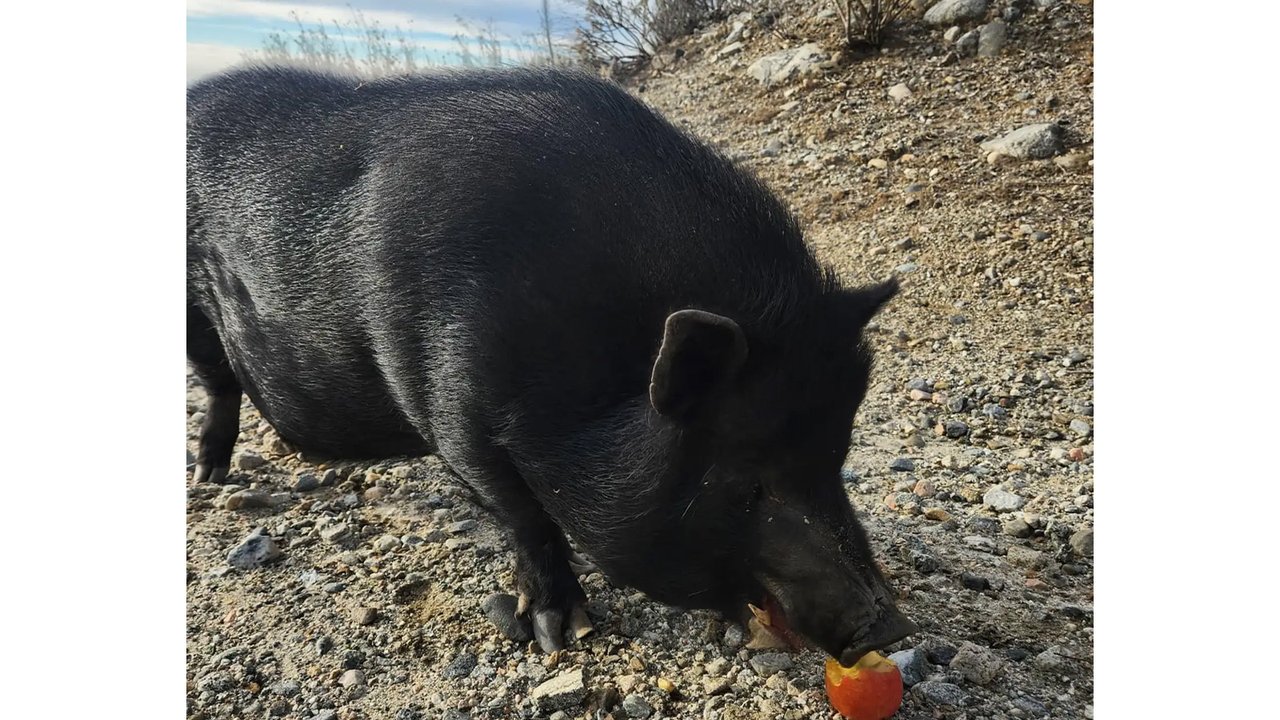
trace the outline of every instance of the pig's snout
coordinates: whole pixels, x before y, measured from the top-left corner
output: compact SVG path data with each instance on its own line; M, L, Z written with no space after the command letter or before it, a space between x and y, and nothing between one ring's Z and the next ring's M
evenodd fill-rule
M919 631L919 627L898 610L892 609L881 615L865 633L856 636L840 654L838 660L843 667L851 667L861 658L869 652L881 649Z

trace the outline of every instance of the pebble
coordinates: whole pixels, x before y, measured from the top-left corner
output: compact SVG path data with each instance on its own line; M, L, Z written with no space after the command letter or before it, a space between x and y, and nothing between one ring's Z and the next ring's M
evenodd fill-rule
M959 439L964 437L969 434L970 430L966 423L956 420L948 420L942 423L939 423L935 429L935 433L940 436L945 436L952 439Z
M927 401L931 399L933 393L918 389L913 389L909 391L909 399L916 401Z
M915 470L915 464L910 458L904 457L899 457L890 462L889 467L890 471L909 472Z
M997 486L989 489L983 496L983 504L997 512L1011 512L1021 509L1026 503L1026 499L1016 494L1003 489Z
M301 492L307 492L317 489L320 485L320 480L313 472L305 472L298 475L295 481L294 487L294 491Z
M1069 543L1074 552L1083 557L1092 557L1093 553L1093 545L1094 531L1090 528L1077 531L1070 536Z
M953 25L944 32L943 37L944 41L948 43L955 43L963 31L959 26Z
M585 698L586 692L582 667L570 671L564 672L542 683L534 688L530 696L540 712L548 713L557 710L572 708L576 706Z
M373 544L374 550L380 553L385 553L393 551L401 545L399 538L393 535L388 534L380 536Z
M329 709L321 711L310 718L310 720L337 720L337 714L335 710Z
M457 679L466 677L474 670L478 663L477 656L473 653L467 651L463 651L454 656L442 672L441 676L446 679Z
M930 680L919 683L912 688L913 693L934 704L952 706L963 706L968 700L969 696L954 684L935 680Z
M1003 525L1003 532L1008 535L1017 538L1029 538L1033 533L1033 529L1022 517L1014 517L1007 521Z
M319 531L320 537L327 542L337 544L350 535L351 529L347 523L335 523L325 527Z
M353 612L353 618L356 623L361 626L367 626L373 624L378 619L378 612L376 608L368 607L358 607Z
M653 708L643 697L638 694L628 694L622 703L622 707L628 718L647 718L652 714Z
M729 682L726 678L718 677L708 677L703 679L703 688L704 692L709 698L729 692L731 686Z
M972 30L961 35L956 41L955 45L957 55L964 57L971 57L976 55L979 46L980 34L978 30Z
M847 467L842 467L840 474L842 481L849 484L853 484L858 481L858 477L855 471L851 468Z
M997 550L997 544L988 537L971 535L963 537L963 542L968 546L984 552L995 554Z
M341 685L348 688L363 685L365 682L365 676L364 672L358 669L351 669L343 673L339 680Z
M1092 433L1092 426L1087 422L1078 418L1070 421L1069 428L1075 434L1082 437L1089 437Z
M928 393L932 393L934 389L932 383L922 378L914 378L907 382L907 388L910 390L919 390Z
M461 521L453 522L446 527L446 531L451 534L459 534L464 533L473 529L477 526L477 522L473 519L466 519Z
M983 577L966 572L962 572L961 577L961 582L964 587L976 591L984 591L991 587L990 581Z
M270 496L265 492L254 490L243 490L230 494L225 501L225 509L232 510L249 509L267 507L269 504Z
M227 561L230 566L239 569L250 569L259 567L281 557L282 553L277 543L260 528L228 552Z
M518 642L526 642L532 638L530 628L516 617L515 613L518 602L517 598L509 594L501 593L495 593L487 597L480 605L487 618L506 638Z
M986 534L994 534L1000 531L1001 527L999 521L995 518L984 515L973 515L968 518L965 524L969 529Z
M888 89L888 94L890 98L898 102L904 101L912 96L912 92L908 86L904 83L900 83L893 86Z
M945 522L951 519L951 516L945 509L933 507L925 510L924 515L927 519L940 522Z
M950 664L951 669L958 672L968 681L980 685L988 685L994 680L1001 670L1003 663L1001 659L988 649L966 641L961 646Z
M747 637L745 629L739 623L731 623L727 628L723 637L722 641L724 645L730 648L737 648L747 641Z
M1032 698L1024 697L1013 699L1013 705L1024 713L1033 717L1040 717L1047 716L1049 712L1046 706Z
M761 653L751 658L749 663L757 675L766 678L778 672L793 668L793 661L789 655L781 653Z
M1059 646L1052 646L1032 658L1032 664L1041 669L1051 671L1061 669L1066 663L1066 659L1059 653L1061 649Z
M937 489L935 484L930 480L924 479L915 483L912 489L914 494L922 498L931 498L937 496Z
M782 146L781 142L777 139L771 139L761 151L761 156L766 157L775 157L781 154Z
M878 169L886 169L888 165L887 161L881 158L874 158L867 162L868 166Z
M296 696L301 690L300 684L294 680L282 680L270 686L269 690L274 694L284 697L289 697Z
M910 687L924 680L929 675L929 666L924 652L916 648L911 648L893 653L887 658L898 666L904 685Z
M233 460L233 466L237 469L245 471L251 471L261 467L266 464L266 460L259 454L255 451L246 449L238 453Z
M997 404L991 403L987 403L982 410L983 414L995 420L1006 420L1008 416L1008 413L1006 409Z
M909 274L915 272L919 269L919 264L912 262L908 262L896 266L895 271L899 274Z

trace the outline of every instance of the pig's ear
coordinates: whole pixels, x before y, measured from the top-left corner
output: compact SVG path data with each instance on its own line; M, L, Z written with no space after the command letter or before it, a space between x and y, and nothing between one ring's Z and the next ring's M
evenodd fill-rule
M663 416L678 415L688 410L737 371L745 360L748 352L746 339L739 325L729 318L699 310L685 309L673 313L667 318L662 343L652 371L649 393L652 406Z
M860 327L865 324L891 299L897 294L899 287L897 279L891 279L884 282L849 290L844 293L847 311L851 315L854 322Z

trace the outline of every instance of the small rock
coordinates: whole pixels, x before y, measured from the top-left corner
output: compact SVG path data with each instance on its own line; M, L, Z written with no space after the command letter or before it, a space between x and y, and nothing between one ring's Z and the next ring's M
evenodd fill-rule
M793 668L793 662L790 656L782 653L761 653L751 658L749 663L754 671L761 677L766 678L778 672Z
M1069 543L1074 552L1083 557L1092 557L1093 553L1093 545L1094 531L1090 528L1077 531L1070 536Z
M1049 714L1047 707L1041 703L1031 698L1023 696L1013 700L1013 705L1027 715L1034 717L1043 717Z
M717 56L722 58L730 56L738 53L745 47L745 43L741 41L736 41L727 45L717 52Z
M503 593L493 593L482 602L481 607L489 621L508 639L518 642L526 642L532 638L529 626L516 617L517 598L511 595Z
M266 460L255 451L246 449L238 453L234 459L233 466L237 469L245 471L250 471L261 467L266 464Z
M709 697L714 697L729 692L731 686L728 680L722 677L708 677L703 679L703 689L705 694Z
M320 485L320 479L313 472L303 472L296 477L294 487L294 491L299 492L307 492L317 489Z
M1069 428L1072 432L1082 437L1089 437L1092 433L1092 426L1087 422L1078 418L1070 421Z
M622 707L626 714L626 718L647 718L652 714L653 708L643 697L638 694L628 694L622 703Z
M454 656L442 672L441 676L446 679L457 679L467 677L474 670L478 663L477 657L474 653L463 651Z
M960 36L955 43L956 53L959 57L972 57L976 55L980 39L980 33L976 30L972 30Z
M867 165L874 168L883 170L887 168L888 164L884 159L880 158L873 158L867 162Z
M995 554L998 548L995 542L988 538L981 536L971 536L963 537L963 542L968 546L981 551Z
M1004 523L1002 528L1004 533L1016 538L1025 538L1030 537L1033 533L1033 528L1023 519L1019 517L1014 517Z
M963 586L969 589L977 591L984 591L991 587L989 580L983 577L966 572L962 572L961 577L961 582Z
M910 458L904 457L899 457L890 462L889 467L890 471L909 472L915 470L915 464Z
M904 101L912 96L912 92L908 86L904 83L900 83L893 86L888 89L888 94L890 98L898 102Z
M586 692L582 667L570 671L562 673L538 685L532 692L530 696L540 711L546 713L558 710L576 707L585 698Z
M983 26L980 30L977 54L981 57L994 57L998 55L1005 44L1007 36L1007 25L1001 20L995 20Z
M353 613L353 618L356 623L361 626L367 626L373 624L378 619L378 612L376 608L368 607L357 607Z
M969 434L970 430L967 424L963 422L955 420L948 420L936 426L935 433L940 436L945 436L951 439L959 439L964 437Z
M895 271L899 274L909 274L915 272L919 269L919 265L913 262L909 262L896 266Z
M477 526L477 522L473 519L466 519L461 521L453 522L446 527L446 531L451 534L459 534L467 532L473 529Z
M937 490L935 484L930 480L924 479L915 483L912 490L914 494L922 498L931 498L937 496Z
M1001 659L988 649L966 641L960 647L955 657L950 664L950 668L958 672L967 680L979 685L986 685L992 682L999 673L1003 663Z
M887 658L898 666L904 685L910 687L924 680L929 672L929 666L924 653L920 649L912 648L893 653Z
M911 690L914 694L933 704L949 706L963 706L968 700L968 696L956 685L942 681L930 680L916 684Z
M924 15L924 22L935 27L982 19L986 14L988 5L987 0L941 0L928 9Z
M944 41L948 43L955 43L963 31L959 26L952 26L944 32L943 37Z
M1067 660L1060 654L1061 648L1057 646L1052 646L1032 658L1032 664L1041 669L1052 671L1058 670L1065 666Z
M365 676L364 672L358 669L351 669L343 673L338 682L344 687L348 688L365 684Z
M747 632L739 623L731 623L727 627L722 640L723 644L730 648L737 648L747 641Z
M990 489L983 495L983 504L997 512L1011 512L1021 509L1026 503L1026 499L1014 493L1005 490L997 486Z
M940 522L945 522L951 519L951 516L944 508L927 508L924 513L924 515L927 519Z
M327 542L337 544L350 535L351 529L347 523L335 523L325 527L319 531L320 537Z
M917 389L913 389L909 391L909 398L915 401L926 401L931 399L932 393Z
M1075 170L1087 166L1088 162L1088 157L1084 153L1072 152L1054 158L1054 163L1065 170Z
M766 145L761 152L761 156L766 157L775 157L781 154L782 146L781 141L775 138L770 140Z
M996 152L1016 158L1045 159L1061 153L1063 148L1063 129L1055 123L1041 123L1022 127L996 139L983 142L980 147L985 151Z
M660 690L669 694L672 694L676 692L676 686L672 681L664 677L659 677L656 684Z
M270 496L265 492L254 490L241 490L230 495L226 498L225 507L228 510L234 510L249 509L267 507L270 501Z
M281 557L282 553L275 541L263 532L256 531L228 552L227 561L230 566L239 569L250 569L259 567Z

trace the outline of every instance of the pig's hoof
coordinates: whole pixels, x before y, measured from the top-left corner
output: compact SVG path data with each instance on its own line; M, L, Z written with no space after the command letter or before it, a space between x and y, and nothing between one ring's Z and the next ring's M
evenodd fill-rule
M194 469L193 478L193 483L205 483L224 484L228 475L229 467L211 467L205 464L197 464Z
M535 637L543 652L550 653L564 649L564 645L562 640L563 618L563 613L554 609L544 609L533 612L533 628Z
M569 566L574 573L579 576L591 574L598 571L598 567L578 552L574 551L570 555L568 559Z
M570 630L576 639L581 639L594 632L594 628L583 606L581 605L575 605L570 614Z

